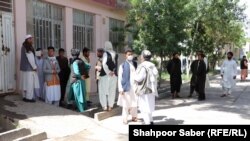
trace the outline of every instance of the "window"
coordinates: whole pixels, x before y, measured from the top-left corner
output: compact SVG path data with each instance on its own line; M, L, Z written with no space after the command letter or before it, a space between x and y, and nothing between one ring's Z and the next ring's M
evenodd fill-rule
M122 21L110 18L109 21L109 39L112 43L115 51L119 52L123 52L123 49L125 45L124 41L125 41L124 23L123 21Z
M0 11L11 12L12 12L12 0L0 0Z
M63 32L64 27L63 20L63 8L55 5L34 0L33 3L33 22L34 34L35 48L41 48L43 49L49 47L47 46L52 46L56 48L56 49L63 48L64 39Z
M93 14L77 10L74 10L73 15L73 47L76 48L81 49L81 50L85 47L89 48L92 52L93 51L93 47L94 25L94 21L93 23L94 16Z

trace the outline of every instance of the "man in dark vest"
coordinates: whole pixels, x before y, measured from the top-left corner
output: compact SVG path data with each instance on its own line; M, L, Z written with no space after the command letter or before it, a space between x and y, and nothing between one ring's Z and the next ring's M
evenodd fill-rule
M99 85L98 83L99 91L99 99L103 110L107 110L110 111L113 107L115 100L117 84L117 61L118 57L114 50L113 49L112 43L108 41L106 42L105 43L105 53L103 54L102 67L100 74Z

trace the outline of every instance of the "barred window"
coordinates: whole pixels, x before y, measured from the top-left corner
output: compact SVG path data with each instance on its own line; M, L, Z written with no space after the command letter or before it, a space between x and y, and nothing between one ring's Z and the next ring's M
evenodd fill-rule
M92 52L93 50L93 45L94 27L94 14L89 13L87 12L76 10L74 10L73 15L73 47L76 48L81 49L81 50L85 47L89 48Z
M14 1L10 0L0 0L0 11L11 12L12 12L12 2Z
M63 8L59 6L43 2L37 0L33 0L33 21L34 35L35 47L37 48L41 48L43 49L49 47L47 46L52 46L56 48L56 49L63 48L64 39L63 28L64 30L63 17Z
M125 42L124 22L125 21L122 21L110 18L109 21L109 39L112 43L115 51L120 52L120 53L124 51L123 50L125 45L124 40Z

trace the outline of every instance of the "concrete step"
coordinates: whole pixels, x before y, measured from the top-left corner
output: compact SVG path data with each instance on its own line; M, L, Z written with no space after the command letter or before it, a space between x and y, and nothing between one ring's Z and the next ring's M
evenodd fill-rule
M31 132L29 129L23 128L17 128L19 129L15 129L7 131L6 132L0 133L0 141L12 141L21 137L26 136L32 133Z
M46 139L47 139L47 134L45 132L42 132L38 133L32 134L16 139L12 141L42 141Z
M117 106L118 107L114 107L111 111L104 111L98 112L94 114L94 118L96 121L100 121L113 116L118 115L122 113L122 108Z

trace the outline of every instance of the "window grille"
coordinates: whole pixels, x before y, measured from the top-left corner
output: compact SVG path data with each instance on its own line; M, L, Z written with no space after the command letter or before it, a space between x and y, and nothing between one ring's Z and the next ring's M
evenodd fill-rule
M124 21L122 21L110 18L109 21L109 39L112 43L115 51L119 52L119 53L123 52L123 51L125 44L124 42L125 40L124 23Z
M63 48L64 42L64 36L63 31L64 27L63 18L63 8L59 6L43 2L37 0L33 0L33 20L34 36L35 48L40 48L45 49L49 46L52 46L56 48L56 49Z
M0 0L0 11L8 12L12 12L12 0Z
M73 13L73 47L76 48L81 49L81 50L85 47L89 48L92 52L93 50L94 26L94 15L90 13L77 10L74 10Z

